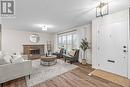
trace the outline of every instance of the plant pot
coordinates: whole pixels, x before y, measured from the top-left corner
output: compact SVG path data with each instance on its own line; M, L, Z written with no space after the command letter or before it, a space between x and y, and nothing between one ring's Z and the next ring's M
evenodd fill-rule
M82 59L82 64L85 65L86 65L86 59Z

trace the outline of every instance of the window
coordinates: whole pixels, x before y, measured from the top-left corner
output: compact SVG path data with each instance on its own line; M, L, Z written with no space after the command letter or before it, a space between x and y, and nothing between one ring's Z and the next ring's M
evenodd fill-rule
M73 47L72 39L72 35L67 35L67 44L66 42L67 46L67 49L68 51L72 49Z
M73 34L73 40L72 38L73 42L72 40L73 44L73 49L76 49L77 47L77 35L75 34Z
M68 51L73 50L71 49L76 49L77 47L77 37L76 33L72 33L68 34L60 35L58 37L58 47L61 47L59 48L63 47Z
M58 43L59 41L58 45L61 49L62 45L62 39L61 35L58 39Z
M67 40L66 36L62 36L62 47L67 48L66 42L67 42L66 38Z

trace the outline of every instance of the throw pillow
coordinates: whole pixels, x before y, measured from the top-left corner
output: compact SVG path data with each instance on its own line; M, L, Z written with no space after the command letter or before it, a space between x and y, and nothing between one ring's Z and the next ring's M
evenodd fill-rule
M3 55L0 55L0 65L6 64L8 63L4 60Z
M3 56L4 60L8 63L11 63L12 56L10 55L5 55Z
M24 62L24 61L23 57L15 55L14 55L11 61L13 62L11 63L19 63Z
M71 50L68 54L71 56L74 56L75 54L75 50Z

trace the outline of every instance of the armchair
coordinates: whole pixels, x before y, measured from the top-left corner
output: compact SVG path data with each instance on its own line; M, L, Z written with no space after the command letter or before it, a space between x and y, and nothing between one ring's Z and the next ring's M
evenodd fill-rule
M63 55L63 57L66 63L67 60L70 61L71 65L73 62L78 62L79 56L79 50L76 50L74 54L75 55Z
M64 49L63 48L59 50L61 51L59 52L53 53L53 55L56 55L58 59L59 58L62 58L63 57Z

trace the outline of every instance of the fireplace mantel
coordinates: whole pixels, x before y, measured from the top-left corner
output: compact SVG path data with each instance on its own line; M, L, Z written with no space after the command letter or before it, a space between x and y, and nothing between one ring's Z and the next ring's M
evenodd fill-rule
M44 45L42 44L36 45L32 45L28 44L30 45L23 45L23 53L26 55L28 55L29 59L37 59L44 55Z

